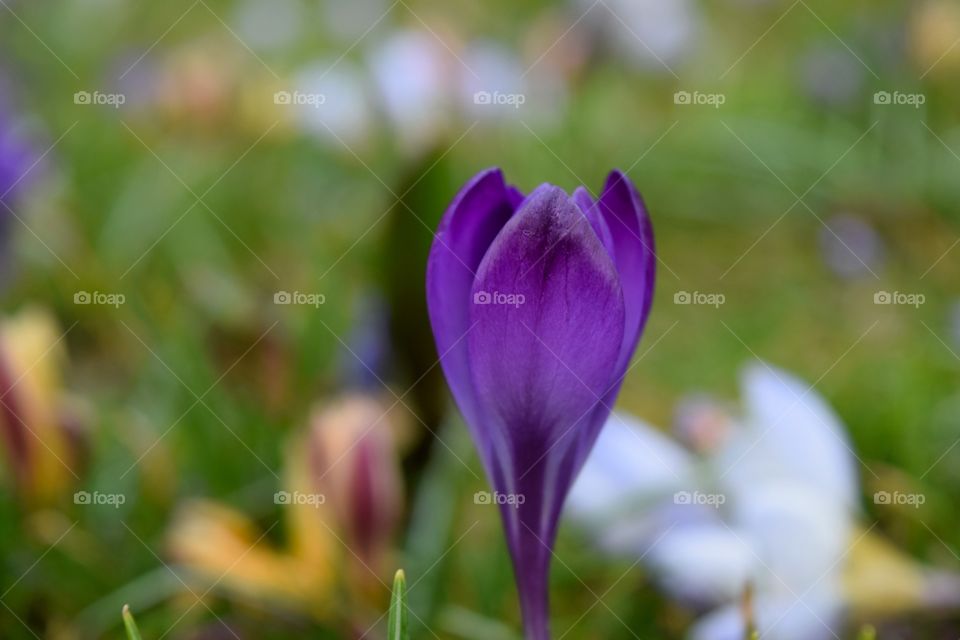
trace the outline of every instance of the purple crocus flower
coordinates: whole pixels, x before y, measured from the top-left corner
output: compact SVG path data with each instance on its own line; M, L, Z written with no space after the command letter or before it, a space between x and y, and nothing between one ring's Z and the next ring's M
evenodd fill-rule
M444 216L431 249L427 273L428 308L443 370L476 444L487 473L497 493L508 497L499 501L518 587L527 639L548 639L548 572L560 514L570 488L608 416L648 316L653 294L655 263L652 230L642 200L629 179L617 170L610 174L598 201L581 186L570 196L560 188L545 183L526 196L505 182L500 170L492 168L474 177L459 193Z
M0 103L0 200L9 204L18 193L28 172L35 160L35 154L33 148L24 140L14 115L6 105ZM5 215L9 212L2 211L0 216ZM0 85L0 91L4 86Z

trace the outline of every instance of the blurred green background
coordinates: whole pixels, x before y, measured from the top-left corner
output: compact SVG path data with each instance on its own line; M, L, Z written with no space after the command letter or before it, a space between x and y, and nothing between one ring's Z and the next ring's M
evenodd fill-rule
M833 3L822 0L487 2L283 0L136 2L129 0L0 1L0 58L5 102L40 160L6 210L3 312L8 322L30 308L57 324L57 397L77 424L63 488L41 498L19 496L8 456L0 507L0 638L119 638L121 604L133 605L146 638L355 637L374 624L389 590L377 583L352 599L332 593L333 613L314 615L235 590L197 586L171 550L171 524L189 499L208 498L243 513L279 549L288 543L291 526L271 496L284 485L286 448L308 424L311 408L362 384L402 411L397 438L406 486L391 564L376 571L385 583L397 565L424 582L410 591L420 637L507 637L519 617L499 519L470 498L487 485L466 433L449 403L425 316L423 266L436 224L459 187L480 169L496 165L524 192L543 182L598 191L613 166L629 172L651 209L660 260L654 311L618 404L658 425L670 425L676 402L695 390L733 398L740 364L758 356L813 382L845 421L860 459L864 494L898 485L926 494L920 510L884 509L864 499L867 517L910 554L934 565L957 568L960 404L960 308L957 288L960 227L960 6L947 1ZM642 570L635 569L579 621L570 638L630 637L618 617L641 638L679 637L693 615L659 597ZM563 527L553 573L554 626L567 630L630 565L600 560L574 528ZM75 504L75 490L124 495L120 506ZM723 294L717 308L675 303L682 291ZM924 295L920 306L874 304L882 291ZM274 304L278 291L319 295L323 305ZM77 303L82 292L124 296L120 305ZM917 620L933 637L956 620ZM521 105L495 103L503 95L524 97Z

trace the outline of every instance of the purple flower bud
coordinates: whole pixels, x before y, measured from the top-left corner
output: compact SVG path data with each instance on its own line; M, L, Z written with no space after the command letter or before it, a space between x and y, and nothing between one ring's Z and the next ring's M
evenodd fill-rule
M442 220L428 260L427 283L429 314L444 371L496 492L516 499L499 501L520 596L526 634L530 640L548 639L548 577L550 560L563 504L611 409L646 320L652 300L655 266L652 231L642 200L627 177L616 171L610 174L600 198L596 202L582 186L571 196L553 185L541 185L528 196L506 184L499 169L481 172L462 189Z

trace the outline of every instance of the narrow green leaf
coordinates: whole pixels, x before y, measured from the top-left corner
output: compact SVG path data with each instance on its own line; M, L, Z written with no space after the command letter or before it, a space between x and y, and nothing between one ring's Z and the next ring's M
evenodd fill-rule
M395 575L393 588L389 612L388 627L388 640L409 640L407 613L406 582L403 570L398 570Z
M125 629L127 634L128 640L142 640L142 637L137 626L130 610L129 605L124 605L122 613Z

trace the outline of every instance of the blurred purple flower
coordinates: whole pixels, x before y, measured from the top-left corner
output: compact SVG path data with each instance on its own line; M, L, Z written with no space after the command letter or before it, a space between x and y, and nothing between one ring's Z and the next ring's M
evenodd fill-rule
M15 213L16 202L28 185L31 172L39 161L36 148L31 144L23 130L23 121L11 107L7 97L11 94L10 85L5 76L0 73L0 287L5 282L8 271L9 252L7 246L10 225Z
M544 183L527 197L505 182L500 169L490 169L474 177L459 193L444 216L430 253L427 274L427 293L429 312L442 366L497 494L518 586L526 634L530 640L548 639L548 572L560 514L570 488L608 416L649 313L653 293L655 264L652 230L642 200L629 179L617 170L609 175L602 195L596 202L582 186L570 197L560 188Z
M841 278L852 279L870 274L882 266L884 255L884 248L882 240L876 230L866 221L861 218L848 214L840 214L831 219L821 232L820 241L824 261L833 272Z
M10 108L0 101L0 202L10 206L16 196L21 192L24 185L25 179L36 159L35 151L23 135L18 120ZM5 207L0 206L6 212L1 214L4 218L9 214ZM0 91L4 86L0 85Z
M840 46L825 45L821 44L802 56L799 62L799 71L796 75L808 96L822 106L830 108L853 107L861 93L864 82L864 69L857 59Z

